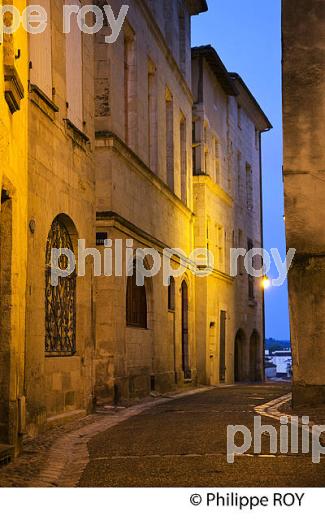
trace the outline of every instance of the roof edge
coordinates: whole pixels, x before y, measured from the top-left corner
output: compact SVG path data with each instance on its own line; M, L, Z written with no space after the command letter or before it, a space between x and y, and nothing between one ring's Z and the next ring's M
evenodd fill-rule
M273 126L263 110L258 102L242 78L238 73L234 72L229 72L229 76L234 80L232 81L238 81L247 94L250 100L258 111L265 121L266 125L265 124L266 127L264 131L267 131L273 129Z
M208 7L207 2L206 0L186 0L191 16L197 15L201 13L206 12L208 11Z

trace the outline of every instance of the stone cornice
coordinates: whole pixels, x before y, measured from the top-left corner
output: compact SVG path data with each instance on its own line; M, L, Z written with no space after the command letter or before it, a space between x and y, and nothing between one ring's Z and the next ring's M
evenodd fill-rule
M16 69L13 65L4 65L4 71L5 93L5 98L11 112L12 114L20 109L20 103L24 96L24 89L19 77L18 73Z
M163 242L149 233L140 228L117 213L112 211L101 211L96 213L96 217L97 227L103 226L103 227L108 225L122 232L148 247L154 246L161 254L166 249L174 250L171 246ZM172 257L175 262L179 263L180 257L189 266L194 266L194 263L186 256L182 256L176 253Z

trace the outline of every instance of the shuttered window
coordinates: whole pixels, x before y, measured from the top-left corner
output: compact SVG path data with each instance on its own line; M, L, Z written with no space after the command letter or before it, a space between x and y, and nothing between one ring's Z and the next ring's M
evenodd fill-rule
M75 126L81 130L83 129L83 104L82 93L83 89L82 70L82 33L77 23L76 14L72 14L71 17L70 28L70 32L66 34L66 94L68 106L68 118ZM80 0L66 0L67 5L81 6Z
M127 278L127 287L126 310L126 318L127 326L142 328L147 328L147 304L146 291L145 286L137 286L136 281L136 275L135 273Z
M37 0L37 4L46 10L47 16L47 26L45 31L39 34L29 34L30 50L30 63L31 61L30 78L31 84L36 86L46 94L46 96L52 99L52 42L51 19L51 9L50 0Z

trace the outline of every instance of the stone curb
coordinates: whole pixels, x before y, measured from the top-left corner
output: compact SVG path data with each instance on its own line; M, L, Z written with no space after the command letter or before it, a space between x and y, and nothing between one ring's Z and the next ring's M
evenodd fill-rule
M281 417L285 416L298 419L297 422L299 426L304 428L308 428L311 435L313 435L313 426L318 426L314 421L310 421L308 425L303 424L300 417L287 412L280 412L279 408L288 402L292 399L292 392L267 403L255 407L254 411L258 413L259 415L268 417L280 421ZM325 433L320 434L321 442L325 443Z
M289 393L271 401L258 406L254 407L254 411L260 415L279 420L284 415L290 416L291 414L279 412L279 408L288 402L292 399L292 395L293 394Z

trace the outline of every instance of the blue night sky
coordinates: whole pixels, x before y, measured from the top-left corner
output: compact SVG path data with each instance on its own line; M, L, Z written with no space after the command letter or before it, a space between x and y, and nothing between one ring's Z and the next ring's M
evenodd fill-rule
M260 104L273 125L274 129L263 136L264 246L268 251L273 247L279 249L282 259L285 257L285 244L282 173L282 123L281 78L281 0L212 0L208 0L209 12L193 18L192 46L212 44L216 49L228 70L240 74ZM289 328L287 286L279 288L273 287L266 292L266 336L278 339L289 339ZM277 277L273 266L270 277Z

